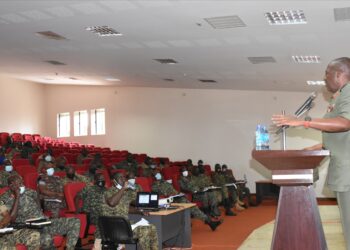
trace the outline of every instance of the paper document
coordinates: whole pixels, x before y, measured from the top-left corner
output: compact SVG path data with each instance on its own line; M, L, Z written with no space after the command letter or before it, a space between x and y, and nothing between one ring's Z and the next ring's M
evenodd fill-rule
M225 184L225 186L232 186L236 188L237 190L237 187L235 183L227 183L229 184Z
M59 199L57 199L45 198L44 201L49 201L61 203L63 201Z
M212 186L204 188L204 190L202 191L206 191L216 189L221 189L221 187Z
M4 228L0 229L0 233L5 233L14 231L14 228L10 227L6 228Z
M138 220L138 222L131 225L132 230L134 230L136 227L141 226L148 226L149 224L149 223L146 219L142 218L141 218L139 222Z

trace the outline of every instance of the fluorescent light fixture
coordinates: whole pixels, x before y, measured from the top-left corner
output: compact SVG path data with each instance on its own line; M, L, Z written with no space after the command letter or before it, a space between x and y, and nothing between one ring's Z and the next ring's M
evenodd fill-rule
M114 29L107 26L91 26L86 28L87 31L90 31L98 35L99 36L103 37L114 36L122 36L122 34Z
M316 86L314 85L318 86L322 86L325 85L325 82L320 80L316 81L313 81L309 80L308 79L307 84L311 86Z
M286 11L279 11L269 12L265 13L265 17L266 17L270 25L280 25L299 24L306 24L307 22L303 10L290 10Z
M120 79L112 77L108 77L106 78L105 79L105 80L110 81L120 81Z
M300 56L296 55L298 56L292 56L293 61L297 63L320 63L320 56Z

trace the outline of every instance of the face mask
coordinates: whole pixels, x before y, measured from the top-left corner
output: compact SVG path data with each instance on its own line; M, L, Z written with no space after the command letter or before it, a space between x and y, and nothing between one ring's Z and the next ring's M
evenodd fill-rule
M122 186L118 183L117 182L116 187L118 190L122 189Z
M129 179L128 182L129 184L134 185L135 185L135 179Z
M172 180L170 179L165 181L168 182L170 184L172 184Z
M188 171L185 171L181 174L185 177L189 176L188 175Z
M71 173L66 175L68 176L67 177L71 179L74 179L75 175L73 172L73 174Z
M161 180L162 178L161 174L159 173L158 172L155 176L156 180Z
M11 165L6 165L5 168L6 173L7 172L11 172L13 170L13 166Z
M150 165L151 170L152 169L155 169L156 166L154 165Z
M105 181L104 180L101 180L97 181L97 186L102 188L103 187L105 186Z
M54 172L54 168L50 168L46 170L48 176L53 176Z
M20 189L20 194L23 194L25 191L25 186L21 186Z
M51 155L47 155L46 157L45 155L45 161L47 162L51 162L52 160L52 159Z

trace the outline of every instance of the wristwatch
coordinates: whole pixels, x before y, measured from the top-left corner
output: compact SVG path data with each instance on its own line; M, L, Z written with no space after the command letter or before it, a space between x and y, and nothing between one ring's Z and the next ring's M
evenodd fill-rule
M311 121L313 119L309 116L307 116L303 119L306 121Z

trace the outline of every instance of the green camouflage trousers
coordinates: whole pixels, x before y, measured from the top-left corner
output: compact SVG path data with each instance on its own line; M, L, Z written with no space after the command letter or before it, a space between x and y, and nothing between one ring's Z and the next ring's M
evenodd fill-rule
M40 246L40 235L39 231L34 230L30 229L21 229L14 232L15 233L6 234L2 236L0 236L0 249L3 250L15 250L16 248L16 244L22 244L26 246L28 250L38 250Z
M198 207L199 206L195 206L191 208L190 212L192 217L198 219L202 221L206 221L208 219L207 215L204 214ZM181 197L175 198L175 201L178 203L191 203L183 196Z
M238 198L238 194L237 196L238 191L233 187L228 187L229 195L230 195L229 198L234 202L232 203L236 203Z
M53 245L53 236L58 235L66 235L67 238L66 247L67 250L74 250L74 248L76 244L79 237L80 227L80 220L76 218L55 218L57 219L52 219L52 224L48 226L44 227L43 231L42 229L40 240L41 240L42 249L52 249Z
M158 239L156 227L154 225L150 224L149 226L140 226L136 227L133 231L134 236L138 238L139 240L139 244L142 248L144 250L158 250Z
M203 205L205 207L210 207L217 206L218 203L217 192L211 191L207 191L209 192L199 192L195 194L193 194L193 200L196 201L200 201Z

